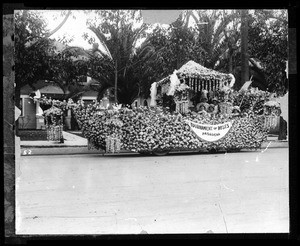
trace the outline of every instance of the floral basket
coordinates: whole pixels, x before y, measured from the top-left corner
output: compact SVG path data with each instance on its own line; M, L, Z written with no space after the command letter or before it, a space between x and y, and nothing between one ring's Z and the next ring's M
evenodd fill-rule
M280 116L281 112L280 107L280 103L275 101L271 101L273 100L269 101L268 100L265 104L264 102L264 113L265 115Z
M47 127L47 140L50 141L60 141L63 137L62 133L63 127L62 125L51 125Z
M264 122L264 127L267 129L271 129L276 127L278 123L278 116L274 115L265 115Z
M113 153L120 152L121 148L121 138L117 136L111 135L112 136L108 136L105 140L106 144L106 152L109 153Z
M90 140L92 139L88 139L88 144L87 142L88 150L95 149L96 149L96 148L92 141Z
M175 112L178 113L184 114L188 112L189 111L188 107L189 109L189 101L185 100L187 101L175 101L176 105Z
M62 135L63 127L63 111L60 109L54 106L51 107L51 108L45 111L44 112L43 116L44 116L46 122L47 136L47 140L50 141L59 141L63 140L63 133Z
M281 113L280 104L279 102L272 100L265 102L263 106L264 107L263 109L265 117L264 123L264 127L270 131L276 131L278 124L279 117Z

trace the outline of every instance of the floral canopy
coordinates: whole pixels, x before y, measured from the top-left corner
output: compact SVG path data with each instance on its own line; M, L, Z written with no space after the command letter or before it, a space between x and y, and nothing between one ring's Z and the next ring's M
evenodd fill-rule
M179 70L175 70L173 74L177 74L178 80L182 83L184 83L196 92L203 90L215 90L220 88L226 86L232 87L235 81L234 75L219 72L212 69L207 68L191 60L182 66ZM172 75L169 75L156 83L157 87L167 85L171 83L170 79Z

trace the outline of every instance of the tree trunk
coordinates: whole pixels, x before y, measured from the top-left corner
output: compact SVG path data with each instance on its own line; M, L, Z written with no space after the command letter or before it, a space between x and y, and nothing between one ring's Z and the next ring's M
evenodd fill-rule
M115 69L115 78L114 91L115 103L118 103L117 94L117 80L118 76L117 78L118 74L118 70L116 69L118 69L117 62L116 60Z
M242 85L247 81L249 80L249 66L248 43L248 25L247 10L241 10L241 79Z

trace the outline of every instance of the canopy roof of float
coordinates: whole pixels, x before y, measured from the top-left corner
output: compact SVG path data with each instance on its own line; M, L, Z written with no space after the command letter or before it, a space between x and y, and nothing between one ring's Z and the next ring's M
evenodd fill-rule
M196 79L198 80L216 82L216 81L221 82L225 85L229 84L234 78L235 77L231 74L222 73L205 67L191 60L190 61L183 65L180 69L176 71L176 74L179 80L188 84L191 79ZM169 79L171 75L170 75L157 82L157 86L160 86L167 83L171 83Z

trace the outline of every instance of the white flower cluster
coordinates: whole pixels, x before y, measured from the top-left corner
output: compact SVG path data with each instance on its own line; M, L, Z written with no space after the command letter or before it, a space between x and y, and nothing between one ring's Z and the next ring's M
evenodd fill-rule
M206 68L197 63L193 61L189 61L178 70L179 73L190 74L200 73L198 74L206 73L212 73L213 71L213 70Z
M182 83L175 89L178 91L183 91L191 87L189 87L189 86L184 83Z
M276 107L280 108L280 103L276 101L272 100L268 101L263 105L266 106L272 107Z

